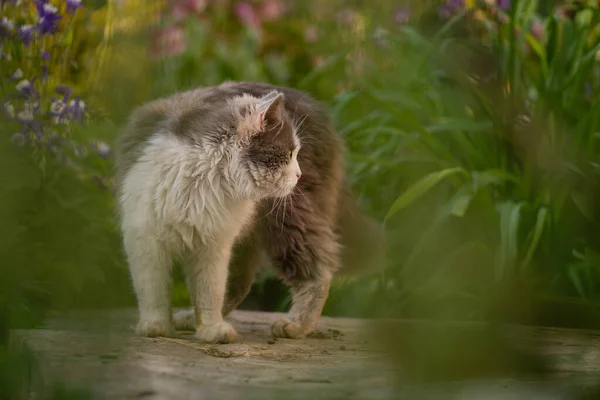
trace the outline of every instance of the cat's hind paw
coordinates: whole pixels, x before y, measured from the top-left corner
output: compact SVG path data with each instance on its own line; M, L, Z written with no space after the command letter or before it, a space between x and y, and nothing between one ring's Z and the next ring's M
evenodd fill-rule
M272 331L273 335L277 337L288 338L292 338L296 339L305 337L306 333L300 324L296 323L284 318L285 319L281 319L272 325Z
M239 336L232 326L224 321L213 325L203 325L198 328L196 334L197 338L206 342L213 343L232 343L238 340Z
M195 313L193 309L186 309L188 310L177 311L173 316L173 322L176 330L195 330L196 318Z
M174 336L174 331L172 326L169 321L150 320L143 320L138 323L136 327L135 331L138 336L147 337L170 337Z

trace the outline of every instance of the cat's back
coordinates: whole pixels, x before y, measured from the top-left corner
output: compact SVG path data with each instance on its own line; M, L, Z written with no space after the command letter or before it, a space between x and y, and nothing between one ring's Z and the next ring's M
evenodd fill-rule
M122 175L132 166L142 153L144 147L153 135L170 134L174 123L184 115L198 109L211 107L211 97L215 100L215 88L200 88L174 94L167 97L154 100L140 106L133 110L125 126L120 133L116 141L116 166L118 175Z

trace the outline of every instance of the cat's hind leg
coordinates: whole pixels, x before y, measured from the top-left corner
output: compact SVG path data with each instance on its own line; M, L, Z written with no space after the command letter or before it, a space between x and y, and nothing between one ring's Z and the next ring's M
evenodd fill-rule
M278 337L301 338L312 332L316 326L328 296L332 275L339 268L340 248L333 230L334 223L331 214L327 214L327 210L319 207L311 201L310 197L295 192L280 209L274 211L274 215L268 222L265 238L267 250L282 279L290 286L293 298L293 304L287 318L277 321L272 327L272 333Z
M226 298L223 309L223 315L226 316L240 304L248 294L252 286L259 271L265 266L268 261L265 253L258 239L258 236L253 234L251 237L246 238L234 248L234 255L230 267Z

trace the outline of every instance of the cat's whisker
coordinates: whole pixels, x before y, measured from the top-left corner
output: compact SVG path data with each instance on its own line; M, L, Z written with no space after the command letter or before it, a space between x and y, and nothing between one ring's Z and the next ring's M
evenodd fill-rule
M301 101L305 96L304 95L300 97L296 103L294 110L293 117L292 115L292 120L295 124L296 118L296 114ZM294 129L295 131L295 126Z
M273 136L277 137L281 132L284 127L284 121L281 121L279 125L279 129L275 135Z
M286 215L287 196L282 196L284 197L281 197L280 207L279 207L281 210L281 223L280 223L282 231L283 232L284 223Z
M308 200L306 195L305 194L300 188L300 187L296 185L294 189L295 190L297 190L299 194L301 194L305 200Z
M275 211L275 226L278 226L278 216L280 208L281 200L281 198L277 198L276 200Z
M273 204L270 210L264 215L256 220L257 221L259 221L265 218L271 214L276 209L277 205L279 199L277 197L273 202ZM274 193L281 188L278 187L275 189L266 196L268 196Z
M281 232L279 233L283 234L283 230L285 225L285 219L287 208L288 197L290 197L289 195L282 198L284 199L283 204L282 222L281 225Z
M301 137L303 138L299 138L300 143L302 147L315 148L317 147L316 144L317 143L310 140L305 139L307 138Z
M304 114L301 118L301 120L299 119L297 124L295 124L295 128L296 130L302 127L302 126L306 120L309 116L308 112L307 114Z

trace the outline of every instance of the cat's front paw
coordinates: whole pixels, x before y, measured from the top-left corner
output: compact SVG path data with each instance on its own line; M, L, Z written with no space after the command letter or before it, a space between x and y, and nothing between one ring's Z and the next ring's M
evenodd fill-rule
M213 343L232 343L238 340L239 336L232 326L224 321L213 325L203 325L198 328L196 334L197 338L206 342Z
M189 309L187 310L183 310L178 312L173 315L173 321L175 329L182 330L195 330L196 317L193 309Z
M149 337L172 337L174 334L173 327L169 321L151 320L143 320L138 323L135 331L138 336Z
M272 331L273 335L277 337L288 338L292 338L296 339L305 337L306 333L300 324L296 323L284 318L285 319L281 319L272 325Z

